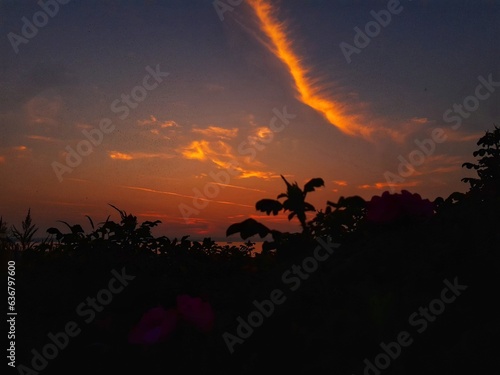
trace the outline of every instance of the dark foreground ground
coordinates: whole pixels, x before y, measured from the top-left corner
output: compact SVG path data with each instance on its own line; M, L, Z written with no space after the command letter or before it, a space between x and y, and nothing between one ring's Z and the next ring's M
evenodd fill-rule
M111 237L90 239L76 230L62 239L59 247L15 251L6 249L2 252L3 278L7 279L7 261L15 260L15 311L15 368L9 373L32 374L178 374L191 372L201 374L256 374L265 371L278 373L381 374L493 374L498 370L500 323L497 305L500 263L498 211L492 207L467 202L453 205L424 220L397 220L389 223L360 225L351 235L343 236L337 248L318 237L296 234L269 253L253 256L251 248L221 247L207 240L203 243L155 239L139 233L140 227L127 233L125 219ZM202 299L187 307L189 318L178 318L173 329L168 329L168 319L150 321L150 326L139 334L142 344L130 343L130 332L151 308L175 309L179 295ZM53 345L54 337L59 341L59 348Z

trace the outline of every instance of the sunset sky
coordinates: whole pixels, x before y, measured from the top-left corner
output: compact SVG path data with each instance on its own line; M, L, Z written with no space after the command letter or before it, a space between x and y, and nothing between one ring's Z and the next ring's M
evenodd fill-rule
M323 178L326 186L310 194L308 201L320 209L341 196L360 195L367 200L388 190L387 172L399 177L394 191L405 189L431 199L469 188L460 178L472 175L460 165L471 160L478 138L500 121L500 1L422 1L246 0L235 6L226 0L62 1L56 4L49 0L45 12L36 1L0 1L0 217L18 226L29 208L42 234L49 227L65 228L58 219L90 229L85 214L100 222L110 217L120 219L109 203L137 216L141 220L162 220L156 235L223 238L228 225L252 217L275 229L299 231L297 222L289 223L285 214L269 217L253 208L259 199L274 198L286 189L280 175L301 186L314 176ZM397 175L401 157L407 160L411 152L420 162L407 177ZM414 152L422 142L431 148L421 161ZM439 135L440 144L429 140L433 136ZM358 31L374 35L360 38Z

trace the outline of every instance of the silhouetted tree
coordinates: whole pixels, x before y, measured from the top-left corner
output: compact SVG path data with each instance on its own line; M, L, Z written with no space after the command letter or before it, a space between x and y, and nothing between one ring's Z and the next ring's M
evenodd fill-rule
M475 170L479 178L463 178L462 181L470 184L470 191L474 194L480 193L483 199L494 199L498 202L498 197L500 190L500 128L496 126L493 131L487 131L485 135L478 140L477 145L482 147L472 153L474 157L481 157L476 164L467 162L463 163L462 167Z
M360 225L366 215L366 210L367 202L359 196L355 196L345 197L341 196L337 203L328 201L325 211L320 210L312 220L308 223L311 233L316 237L329 237L338 241L343 240L348 234L353 233L358 230Z
M324 181L320 178L314 178L307 182L302 190L295 181L292 185L281 175L287 187L286 193L282 193L277 196L277 199L286 198L282 204L279 200L269 199L262 199L256 203L256 209L262 212L269 214L277 215L281 210L290 211L288 218L290 220L296 216L300 222L304 233L308 233L308 229L306 221L306 212L315 210L314 206L305 201L308 192L312 192L318 187L324 186Z

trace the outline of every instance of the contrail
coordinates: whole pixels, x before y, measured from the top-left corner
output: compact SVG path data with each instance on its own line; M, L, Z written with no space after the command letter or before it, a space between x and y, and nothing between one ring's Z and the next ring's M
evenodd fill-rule
M238 206L243 207L253 208L253 206L242 204L232 202L216 200L208 199L202 197L198 197L187 195L171 192L166 191L162 191L146 188L130 186L121 186L121 187L133 190L143 191L146 192L159 194L170 195L184 198L193 199L198 199L202 201L204 201L221 204Z
M310 78L310 70L301 62L301 57L296 54L293 49L292 42L289 37L285 23L281 22L274 16L275 10L271 4L266 0L247 0L249 4L257 16L261 29L270 41L268 47L286 66L294 81L298 99L303 103L309 106L319 112L333 125L345 134L353 136L359 136L371 140L375 131L381 131L392 138L398 138L398 134L394 130L381 128L373 123L373 119L369 119L365 114L353 114L352 108L347 112L347 104L324 96L322 92L323 88L318 86L314 79Z

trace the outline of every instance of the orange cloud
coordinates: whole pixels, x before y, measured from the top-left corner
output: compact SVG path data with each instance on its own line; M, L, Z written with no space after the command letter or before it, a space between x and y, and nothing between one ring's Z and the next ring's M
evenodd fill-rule
M215 137L223 139L230 139L236 137L238 133L238 128L227 129L225 128L214 126L209 126L208 128L200 129L201 128L196 128L192 129L193 134L194 133L201 134L205 136L211 137Z
M149 119L140 120L136 121L139 126L144 127L152 134L160 137L167 140L171 139L172 134L174 134L174 129L180 127L175 121L171 120L162 121L158 120L155 116L151 115Z
M0 156L0 163L5 163L6 159L4 156Z
M398 183L378 182L377 182L372 185L368 184L366 184L358 186L358 189L379 189L392 188L390 189L401 188L412 187L416 186L420 184L420 181L414 181L416 180L412 181Z
M244 161L245 158L235 153L232 148L228 143L221 141L211 142L205 140L193 141L187 146L178 149L182 156L187 159L203 161L209 161L215 164L220 169L224 169L234 171L241 174L236 178L249 178L253 177L262 179L279 178L278 174L272 172L249 169L244 165L249 163ZM252 166L260 165L259 163L255 162Z
M139 126L154 126L162 128L179 127L179 126L175 121L171 120L163 121L159 121L155 116L151 115L149 119L140 120L136 121Z
M352 136L359 136L371 141L377 132L384 137L388 136L399 143L404 137L401 133L405 130L398 126L399 131L386 127L378 120L374 120L373 114L366 113L366 104L357 102L357 104L349 103L340 99L335 99L324 92L330 87L318 84L319 80L311 76L312 70L304 65L302 58L295 53L286 25L278 20L275 16L276 11L267 0L249 0L249 4L256 14L261 29L270 41L268 47L271 51L287 68L294 81L297 99L319 112L325 117L327 121L345 134ZM350 92L347 96L353 96Z
M455 166L443 167L439 167L429 172L429 173L433 174L438 173L448 173L456 171L461 169L461 166L457 165Z
M273 136L274 133L273 132L269 127L257 127L259 128L255 129L255 136L261 139L268 139Z
M348 181L340 180L336 180L332 181L332 182L339 186L346 186L348 185L347 182Z
M187 159L201 160L205 160L209 157L206 156L211 152L209 142L204 140L200 141L194 141L186 147L180 151L183 156Z
M447 142L466 142L475 141L479 140L483 135L484 137L485 132L473 133L468 134L455 130L453 130L445 128L446 143Z
M133 153L123 153L116 151L108 151L108 154L111 159L118 160L134 160L138 159L159 158L171 158L175 157L173 155L157 153L139 153L141 152Z
M411 122L418 124L427 124L431 122L429 119L425 118L422 118L414 117L410 119L410 123Z
M42 136L36 135L31 135L26 137L29 139L42 141L49 142L57 142L57 140L53 138L49 137Z

